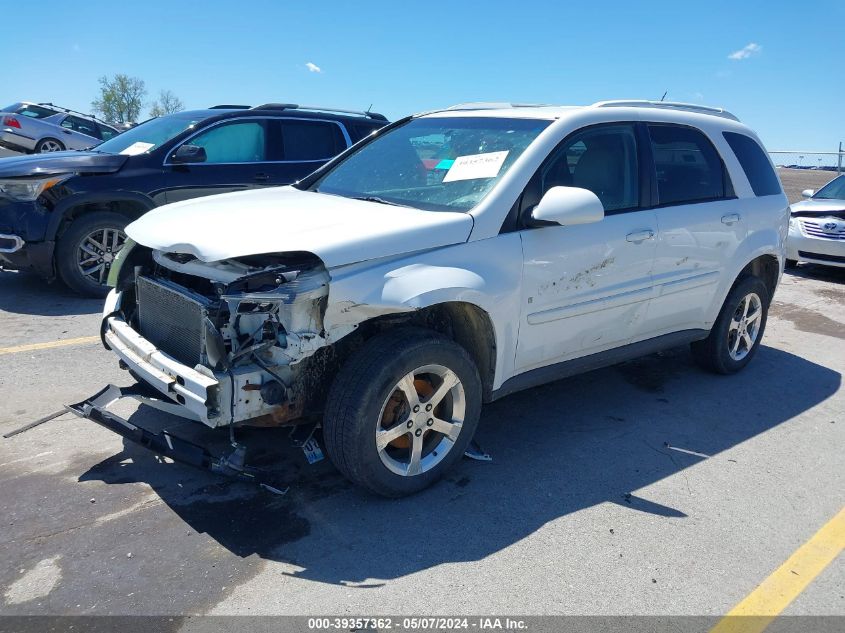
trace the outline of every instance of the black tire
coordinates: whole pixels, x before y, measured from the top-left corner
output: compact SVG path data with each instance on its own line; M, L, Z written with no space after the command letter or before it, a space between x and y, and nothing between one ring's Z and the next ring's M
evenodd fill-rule
M98 283L83 274L78 265L80 258L80 249L87 236L97 231L104 230L117 230L121 232L121 240L125 240L124 230L129 221L127 217L117 213L101 211L83 215L73 220L58 240L55 253L56 268L61 279L70 288L81 295L100 298L105 297L110 289L105 285L107 274L103 274L103 283ZM106 257L114 255L109 252ZM109 264L104 264L107 269Z
M454 342L428 330L408 327L390 331L372 338L341 368L330 389L324 416L324 439L328 455L337 468L352 482L377 494L389 497L399 497L422 490L436 481L463 455L476 430L480 414L482 388L477 369L468 353ZM427 365L437 365L452 371L463 389L464 414L462 427L447 452L428 470L412 475L397 474L386 465L376 444L376 431L383 426L383 407L390 406L392 394L403 397L396 387L402 377ZM423 459L436 458L446 435L428 432L424 426L431 421L419 420L420 443L429 442ZM407 415L397 412L395 429L413 422L414 416L408 406ZM414 438L410 431L401 438L408 446L408 462L410 466ZM389 444L383 453L406 450ZM394 405L394 412L408 403L406 398L403 404ZM454 398L452 390L442 401ZM417 417L430 415L422 412ZM422 399L420 405L428 407ZM435 407L432 416L439 410Z
M697 363L704 368L717 374L730 374L738 372L746 366L757 352L765 330L770 299L767 287L759 277L749 276L738 280L728 295L708 337L703 340L692 343L691 348L693 356ZM737 311L744 307L746 298L755 295L759 300L761 313L759 327L749 350L746 344L744 355L738 359L731 355L731 350L739 335L731 326ZM740 346L739 352L743 351Z
M36 145L33 153L49 153L53 151L61 151L66 149L64 144L57 139L48 137L40 140ZM59 148L58 150L48 149L44 149L51 144L56 144Z
M786 259L785 262L785 268L788 269L792 269L796 268L798 264L797 260L790 259Z

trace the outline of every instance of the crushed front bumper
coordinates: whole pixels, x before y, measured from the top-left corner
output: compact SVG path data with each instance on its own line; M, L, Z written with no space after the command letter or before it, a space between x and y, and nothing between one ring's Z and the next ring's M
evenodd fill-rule
M133 328L123 317L120 311L122 293L112 290L106 299L101 327L101 336L104 346L114 352L121 359L123 367L129 370L134 376L168 398L168 402L151 403L151 405L176 415L200 422L212 428L242 423L275 426L288 422L298 410L289 402L283 406L271 405L264 401L260 391L260 386L274 377L258 365L248 363L223 371L215 371L201 364L190 367L162 351Z
M90 420L107 429L162 456L215 473L254 483L276 494L285 494L287 490L274 481L271 475L264 470L247 466L245 462L245 446L233 443L234 450L228 455L216 457L204 447L173 435L166 430L156 433L141 427L108 411L108 407L120 398L129 397L136 398L148 404L152 404L156 401L154 392L142 385L125 388L109 385L97 393L82 402L67 406L68 410L78 416Z
M213 427L219 426L221 422L221 383L208 369L209 375L184 365L160 351L136 332L118 315L107 316L103 325L103 340L106 346L116 353L129 369L140 379L181 406L180 414Z

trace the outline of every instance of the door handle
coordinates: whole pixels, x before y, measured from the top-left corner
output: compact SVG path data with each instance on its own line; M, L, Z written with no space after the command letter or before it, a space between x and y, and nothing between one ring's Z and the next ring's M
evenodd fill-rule
M254 181L259 182L265 182L270 180L270 176L268 174L264 173L257 173L254 177Z
M733 214L728 214L721 217L721 222L727 225L731 225L740 221L742 217L737 213L731 213Z
M655 234L653 230L648 229L648 230L637 231L632 233L629 233L626 237L626 241L631 242L638 243L647 240L653 239Z

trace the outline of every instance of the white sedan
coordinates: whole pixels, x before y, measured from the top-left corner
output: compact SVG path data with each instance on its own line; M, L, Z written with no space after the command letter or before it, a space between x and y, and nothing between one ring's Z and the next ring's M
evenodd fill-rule
M793 266L800 261L840 267L845 267L845 175L840 175L817 192L806 190L802 194L807 200L791 205L791 214L787 244L787 266Z

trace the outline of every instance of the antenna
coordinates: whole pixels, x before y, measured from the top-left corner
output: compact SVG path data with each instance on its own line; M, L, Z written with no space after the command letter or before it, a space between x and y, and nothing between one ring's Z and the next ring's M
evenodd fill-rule
M370 113L371 109L373 105L372 102L367 109L366 112L366 113Z
M665 91L660 99L660 102L663 102L668 93L668 91L669 90Z

